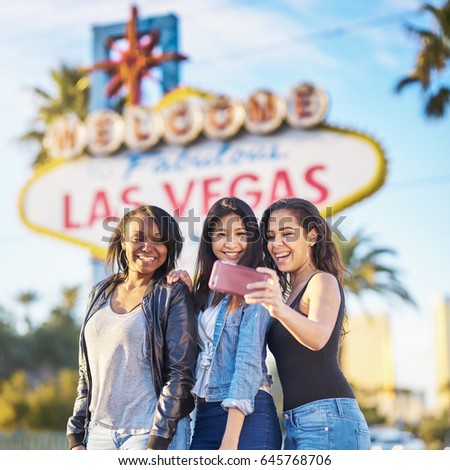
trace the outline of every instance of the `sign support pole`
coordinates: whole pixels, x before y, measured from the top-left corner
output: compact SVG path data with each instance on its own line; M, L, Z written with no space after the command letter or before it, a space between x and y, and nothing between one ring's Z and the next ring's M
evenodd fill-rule
M159 30L160 34L159 44L162 53L178 51L178 18L174 15L166 15L164 16L138 19L137 24L138 32L147 32L153 29ZM94 63L109 59L106 44L108 39L119 39L125 37L126 23L114 24L116 25L99 26L93 27L94 39ZM112 100L107 96L105 91L108 81L108 75L102 71L96 71L92 73L91 84L91 94L89 102L89 112L100 109L111 109L113 106ZM166 93L179 85L179 63L175 61L162 62L159 67L162 73L161 85L162 93ZM106 273L103 260L92 257L91 262L94 279L94 283L104 279Z

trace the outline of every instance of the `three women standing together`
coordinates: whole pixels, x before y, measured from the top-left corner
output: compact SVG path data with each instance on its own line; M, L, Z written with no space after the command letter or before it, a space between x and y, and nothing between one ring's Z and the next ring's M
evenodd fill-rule
M118 273L96 285L92 290L80 341L80 378L73 416L69 419L67 432L71 448L78 449L241 449L282 449L281 429L271 391L271 380L266 367L267 342L275 358L284 396L283 419L285 430L284 449L370 449L369 430L350 387L338 366L337 355L345 307L341 283L342 267L327 224L313 205L303 199L285 199L272 204L263 214L259 228L254 213L243 200L224 197L212 206L204 222L193 283L186 272L174 270L183 243L177 222L168 213L154 206L144 206L129 213L120 222L109 247L109 262L117 266ZM249 285L251 292L245 298L211 292L207 282L216 259L255 268L268 274L270 280ZM194 407L196 401L194 433L189 445L189 416Z

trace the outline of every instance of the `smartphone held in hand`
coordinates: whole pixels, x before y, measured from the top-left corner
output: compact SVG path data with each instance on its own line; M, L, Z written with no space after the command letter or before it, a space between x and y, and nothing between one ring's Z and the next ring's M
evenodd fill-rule
M217 260L214 264L208 284L211 290L224 293L243 296L251 291L246 288L247 284L256 282L267 281L269 277L267 274L259 272L255 269L235 264Z

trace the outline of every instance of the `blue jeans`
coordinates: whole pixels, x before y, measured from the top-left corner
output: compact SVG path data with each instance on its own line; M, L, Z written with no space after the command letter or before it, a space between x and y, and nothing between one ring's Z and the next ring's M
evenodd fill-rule
M86 450L146 450L146 446L149 438L150 433L134 434L125 434L113 429L107 428L98 424L89 424ZM188 417L179 421L176 432L168 450L186 450L189 448L190 434L190 418Z
M274 401L272 396L266 392L259 390L255 398L255 408L253 413L245 417L243 427L240 435L238 449L241 450L277 450L281 449L282 438L280 425ZM215 450L219 449L226 427L228 412L222 408L221 402L205 402L197 404L196 418L193 437L191 444L191 450Z
M319 400L303 405L288 411L284 411L282 416L286 431L284 450L369 450L371 446L370 435L367 423L355 399L347 398L336 398Z

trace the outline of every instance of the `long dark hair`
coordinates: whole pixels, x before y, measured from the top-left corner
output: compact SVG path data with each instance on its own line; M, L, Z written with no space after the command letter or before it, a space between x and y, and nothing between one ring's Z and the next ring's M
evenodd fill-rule
M177 221L167 212L158 206L148 205L143 205L135 209L126 213L119 222L109 242L107 254L106 263L117 280L123 280L127 279L129 272L128 261L121 242L126 239L128 223L135 217L142 216L151 217L159 229L163 243L167 248L167 256L164 264L157 269L151 279L151 285L155 284L175 268L183 246L183 238Z
M269 206L264 212L261 219L260 228L262 233L264 258L265 265L276 271L280 279L280 283L284 293L288 293L291 288L289 283L288 274L280 271L270 254L267 247L268 243L267 236L268 228L271 216L275 211L282 210L286 210L292 213L298 223L307 234L314 229L317 234L315 242L311 247L311 261L316 269L333 274L342 282L343 278L344 268L337 247L332 238L332 233L326 221L320 214L316 206L304 199L296 198L287 198L278 200Z
M210 292L208 284L213 265L217 259L212 250L212 240L211 236L219 221L227 215L234 214L242 220L247 236L247 247L243 255L238 264L249 267L255 268L263 265L263 259L260 232L257 219L253 211L249 205L241 199L233 197L225 197L215 202L211 207L204 221L195 268L194 282L194 286L193 290L195 302L198 308L203 310L207 305ZM224 294L216 293L213 299L213 305L217 305L224 297ZM242 298L234 296L231 303L231 309L241 302Z

